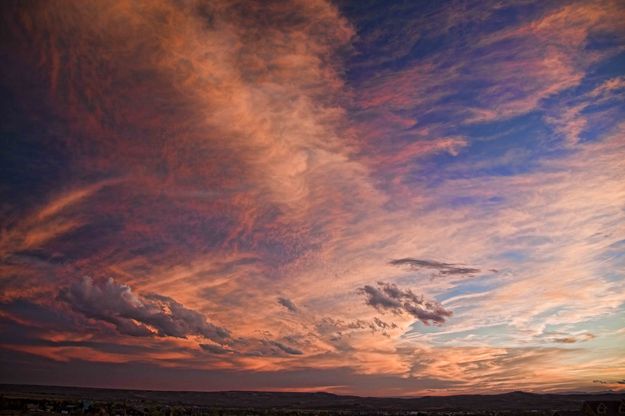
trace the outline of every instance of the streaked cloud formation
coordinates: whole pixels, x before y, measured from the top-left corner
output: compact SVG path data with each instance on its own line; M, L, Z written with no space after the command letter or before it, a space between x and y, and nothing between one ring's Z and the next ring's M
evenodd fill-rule
M2 3L1 117L0 188L0 365L3 382L70 384L79 378L87 385L179 389L291 389L379 395L440 394L518 390L553 391L623 389L625 328L622 319L625 306L625 73L625 6L619 1L420 2L238 1L122 1Z
M465 274L472 274L479 273L481 269L460 266L453 264L429 260L424 260L409 258L404 258L400 259L396 259L389 262L392 265L401 266L406 265L414 269L421 269L421 268L438 270L442 275Z

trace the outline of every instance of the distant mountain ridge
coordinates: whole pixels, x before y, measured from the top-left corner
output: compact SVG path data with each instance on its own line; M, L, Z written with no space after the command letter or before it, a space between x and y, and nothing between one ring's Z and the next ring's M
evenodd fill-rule
M562 394L540 394L517 391L503 394L483 395L430 396L410 398L366 397L333 394L324 392L307 393L295 392L240 391L201 392L187 391L165 391L131 390L29 385L0 385L0 397L21 397L37 399L51 398L56 399L79 399L99 401L120 400L130 402L134 401L201 406L206 407L241 409L247 408L268 409L300 409L323 410L339 409L360 410L410 410L415 411L470 410L580 410L582 402L590 400L625 400L625 393L610 393L588 394L584 393Z

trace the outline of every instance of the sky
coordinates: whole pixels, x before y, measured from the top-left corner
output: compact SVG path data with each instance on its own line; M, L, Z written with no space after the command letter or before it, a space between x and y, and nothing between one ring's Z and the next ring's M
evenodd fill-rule
M64 1L2 1L0 46L0 382L145 389L319 391L342 394L409 396L508 392L625 391L625 24L625 2L617 0L557 1L531 0L385 1L70 0Z

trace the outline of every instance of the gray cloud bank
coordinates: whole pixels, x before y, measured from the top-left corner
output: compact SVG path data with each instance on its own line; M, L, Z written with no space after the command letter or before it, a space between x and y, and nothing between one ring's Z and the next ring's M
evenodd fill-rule
M156 294L141 295L133 292L129 286L118 283L112 278L104 280L94 280L88 276L60 290L59 299L65 302L74 310L89 318L113 324L120 333L133 336L150 336L186 338L191 335L197 335L218 343L223 343L231 337L228 330L208 322L202 314L186 307L171 298Z

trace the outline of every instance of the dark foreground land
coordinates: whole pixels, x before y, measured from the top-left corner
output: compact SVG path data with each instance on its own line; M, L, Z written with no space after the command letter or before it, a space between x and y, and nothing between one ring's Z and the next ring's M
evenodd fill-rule
M267 392L180 392L100 389L46 386L0 385L0 415L170 415L231 415L235 416L280 414L284 416L307 415L414 415L425 416L429 415L550 416L571 416L580 415L583 401L606 401L625 400L625 394L569 394L563 395L516 392L496 395L467 395L442 397L398 398L387 398L342 396L326 393L289 393Z

